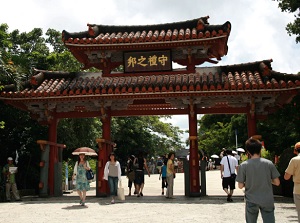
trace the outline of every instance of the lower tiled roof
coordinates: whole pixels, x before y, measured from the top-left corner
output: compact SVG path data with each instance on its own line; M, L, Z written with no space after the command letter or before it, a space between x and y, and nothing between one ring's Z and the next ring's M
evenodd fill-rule
M300 76L296 75L280 73L272 70L271 65L272 60L265 60L251 63L240 64L225 66L196 68L196 72L192 73L183 73L179 70L159 75L155 73L147 75L114 74L108 77L102 77L102 73L66 72L45 71L37 70L37 74L31 78L30 83L24 84L23 89L19 91L15 91L13 85L5 86L1 93L1 98L37 98L57 96L101 95L137 94L138 93L153 94L161 92L228 92L251 91L274 90L279 90L297 88L300 86Z

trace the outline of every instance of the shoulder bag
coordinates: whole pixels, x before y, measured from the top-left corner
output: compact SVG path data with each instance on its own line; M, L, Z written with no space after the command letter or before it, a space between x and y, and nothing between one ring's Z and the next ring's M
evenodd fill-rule
M87 180L93 180L94 178L94 174L91 168L90 167L89 163L87 161L87 166L91 169L87 170L86 171L86 176Z
M227 155L227 159L230 172L231 176L230 175L231 179L235 180L236 176L236 174L231 172L231 170L228 156Z
M87 169L86 174L87 180L93 180L94 178L94 174L92 170L92 169L88 170Z

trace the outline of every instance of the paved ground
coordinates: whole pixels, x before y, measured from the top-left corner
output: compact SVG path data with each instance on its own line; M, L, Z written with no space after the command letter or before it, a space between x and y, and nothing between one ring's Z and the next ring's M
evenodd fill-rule
M126 201L119 201L115 204L111 206L109 198L101 198L95 197L95 184L92 183L92 190L88 192L87 204L84 208L78 204L79 199L76 193L67 194L62 197L44 198L35 198L31 197L23 198L23 202L0 203L0 223L4 223L19 222L23 223L40 222L38 223L61 222L125 222L136 223L149 222L153 223L160 222L211 222L215 223L234 222L244 222L244 210L245 206L243 196L243 190L238 189L235 191L234 202L230 203L227 202L221 187L220 171L207 171L207 196L198 198L184 197L184 178L183 174L177 174L175 179L174 192L176 199L170 200L161 195L161 184L156 173L150 177L145 176L146 182L143 197L126 197ZM284 223L287 222L297 222L297 216L293 202L291 198L276 197L275 209L276 222ZM125 177L123 179L123 184L127 195L127 181ZM262 222L260 215L257 222Z

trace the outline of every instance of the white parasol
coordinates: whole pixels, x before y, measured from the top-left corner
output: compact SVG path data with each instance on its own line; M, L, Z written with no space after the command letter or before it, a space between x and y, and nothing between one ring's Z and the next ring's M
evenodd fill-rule
M237 148L237 151L240 152L244 152L246 151L242 148Z
M92 149L88 147L82 147L78 148L72 152L72 155L75 155L84 154L88 156L96 156L98 155L95 150Z
M211 155L211 158L219 158L219 156L215 154Z

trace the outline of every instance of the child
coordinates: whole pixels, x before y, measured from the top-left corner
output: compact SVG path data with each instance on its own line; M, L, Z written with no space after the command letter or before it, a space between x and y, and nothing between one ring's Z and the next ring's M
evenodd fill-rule
M162 179L162 195L164 195L164 188L167 188L166 174L167 172L167 160L165 160L162 167L161 168L160 174L159 176L159 180Z

